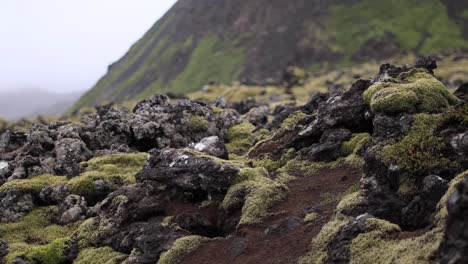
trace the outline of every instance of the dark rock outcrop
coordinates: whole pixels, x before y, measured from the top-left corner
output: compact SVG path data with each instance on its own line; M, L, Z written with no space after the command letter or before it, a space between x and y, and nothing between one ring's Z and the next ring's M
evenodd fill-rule
M233 183L235 176L240 170L226 162L214 160L208 156L197 155L186 150L180 150L167 148L162 150L154 149L150 151L149 163L137 176L137 182L156 181L165 184L170 188L174 188L181 191L186 195L190 193L195 197L204 198L208 195L213 195L226 192L229 186Z
M440 249L441 257L441 263L445 264L454 263L467 263L468 257L468 180L465 178L465 182L457 186L457 190L450 198L448 202L448 215L445 230L445 237Z

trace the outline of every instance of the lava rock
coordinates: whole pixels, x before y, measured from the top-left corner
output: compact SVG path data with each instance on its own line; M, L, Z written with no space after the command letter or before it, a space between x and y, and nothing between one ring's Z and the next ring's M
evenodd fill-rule
M466 102L468 99L468 83L463 83L454 93L454 95L458 98Z
M218 136L211 136L213 137L208 137L203 139L199 142L195 144L192 144L190 147L195 150L212 156L224 159L228 159L228 152L224 143L220 140Z
M441 260L441 264L458 263L465 263L468 259L468 179L465 179L465 182L458 185L455 193L450 198L448 202L448 214L446 223L444 239L440 248Z
M222 162L214 160L206 156L198 156L189 151L167 148L162 150L154 149L150 151L149 164L145 166L143 170L136 175L137 182L156 181L167 185L170 187L182 190L184 192L189 192L198 196L200 195L205 196L206 194L225 193L229 187L233 182L234 178L240 170L226 162Z
M55 151L56 160L55 169L56 174L66 176L71 178L79 175L80 171L80 162L85 161L92 157L92 153L87 148L84 142L79 139L71 138L65 138L57 141Z
M364 174L361 180L361 191L367 202L367 212L380 218L396 223L400 220L400 214L395 212L400 212L404 205L397 194L399 187L402 172L399 167L394 165L388 166L382 161L376 153L379 150L374 147L367 150L364 156L365 163Z
M4 192L0 192L0 222L16 222L22 220L22 218L32 211L34 206L32 194L28 194L16 189L10 188Z
M437 205L441 198L445 193L448 188L448 182L440 177L436 175L431 175L424 178L423 183L423 187L419 195L413 198L413 199L406 207L402 209L402 214L401 226L407 229L414 230L426 227L432 222L432 217L435 212Z
M16 131L9 131L10 130L7 131L1 135L0 140L0 153L2 154L11 152L17 150L23 146L26 142L27 140L27 136L24 132Z
M88 210L87 204L84 198L80 196L76 195L68 195L65 199L59 206L59 210L61 215L60 218L60 223L65 225L77 222L86 219L87 214Z
M42 189L39 195L40 198L43 203L48 204L58 204L64 201L67 196L69 195L69 191L67 185L55 185L53 186L48 186Z
M268 121L268 112L269 110L267 106L261 106L256 108L252 108L244 117L246 120L256 126L260 126L265 125Z
M309 160L320 162L329 162L333 161L337 159L341 156L341 147L343 142L351 139L352 135L351 131L344 129L336 129L323 132L321 140L320 138L320 143L314 144L310 147L306 149L307 153L306 155Z
M373 139L378 142L389 139L401 138L410 132L413 122L413 116L406 114L402 114L398 116L389 116L381 114L377 114L373 119Z
M0 240L0 261L4 259L3 258L8 254L8 244L2 240Z
M0 161L0 185L1 185L7 181L7 180L10 176L12 172L12 168L8 162L4 161Z
M354 133L364 132L368 132L372 131L372 124L366 117L366 113L368 110L368 106L364 101L362 95L365 90L371 85L371 81L359 80L353 84L350 90L341 95L337 95L329 98L326 102L320 103L317 112L317 117L305 130L300 133L300 138L297 140L308 140L319 139L326 130L337 128L344 128L348 129Z

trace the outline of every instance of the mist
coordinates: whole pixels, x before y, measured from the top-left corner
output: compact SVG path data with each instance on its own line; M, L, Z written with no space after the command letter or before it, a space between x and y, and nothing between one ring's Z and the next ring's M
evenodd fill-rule
M27 96L32 91L40 90L52 94L74 94L81 93L91 88L106 71L108 65L116 61L174 4L175 0L154 1L150 0L141 0L137 2L128 0L106 0L94 1L90 0L74 1L50 0L17 0L13 1L3 1L0 11L0 96L7 96L6 92ZM1 108L7 107L4 105L0 107L0 116L5 116L5 112ZM19 99L17 108L23 107ZM9 105L9 112L13 111ZM26 98L25 103L31 100Z

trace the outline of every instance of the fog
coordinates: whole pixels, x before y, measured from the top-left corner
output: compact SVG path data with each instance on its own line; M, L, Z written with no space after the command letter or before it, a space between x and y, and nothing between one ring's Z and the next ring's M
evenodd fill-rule
M37 89L41 89L51 92L67 93L89 89L107 71L107 66L118 59L174 4L176 0L85 0L75 1L53 0L2 0L0 11L0 92Z

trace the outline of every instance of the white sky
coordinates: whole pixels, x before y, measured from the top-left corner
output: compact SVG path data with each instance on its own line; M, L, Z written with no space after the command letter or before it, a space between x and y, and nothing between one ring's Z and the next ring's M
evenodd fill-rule
M90 89L107 70L107 66L117 60L177 1L175 0L0 0L0 91L18 89L22 87L31 88L39 88L50 91L65 92Z

